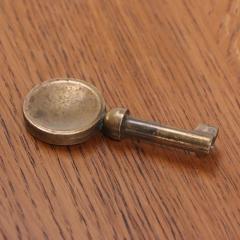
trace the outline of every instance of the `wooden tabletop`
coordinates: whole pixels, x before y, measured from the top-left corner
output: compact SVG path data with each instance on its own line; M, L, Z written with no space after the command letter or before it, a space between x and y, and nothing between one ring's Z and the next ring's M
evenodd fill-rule
M171 1L159 0L105 0L0 0L0 188L0 239L168 239L239 239L240 233L240 71L240 4L238 0L206 0L202 1L188 0ZM113 141L100 135L80 145L69 147L60 147L48 145L33 138L25 129L22 113L22 105L25 96L34 85L55 77L67 77L83 79L95 85L102 92L109 109L113 107L128 107L132 115L145 119L159 121L166 124L187 129L193 129L200 123L208 123L220 127L220 134L216 142L216 149L208 156L198 156L174 149L166 149L131 140Z

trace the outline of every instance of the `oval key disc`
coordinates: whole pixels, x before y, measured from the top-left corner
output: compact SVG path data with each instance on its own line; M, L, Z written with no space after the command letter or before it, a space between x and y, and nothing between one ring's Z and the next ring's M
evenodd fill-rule
M41 83L43 84L38 85L31 90L26 97L23 106L23 110L24 116L28 130L35 136L41 140L48 143L60 145L68 145L80 143L86 140L101 128L103 118L105 114L105 103L101 95L94 86L81 80L71 79L55 79Z

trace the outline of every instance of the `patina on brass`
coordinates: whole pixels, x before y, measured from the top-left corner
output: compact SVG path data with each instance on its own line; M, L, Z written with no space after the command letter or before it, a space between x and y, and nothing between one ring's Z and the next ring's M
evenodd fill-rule
M105 104L103 98L96 88L92 85L83 81L74 79L53 79L55 80L46 81L32 89L27 96L24 102L23 111L28 130L35 136L45 142L58 145L68 145L80 143L86 140L100 129L103 118L105 114Z
M205 124L201 124L194 130L190 131L166 126L159 123L140 120L130 116L127 108L115 108L106 113L104 101L97 89L90 84L80 80L72 79L55 79L43 83L32 89L25 99L23 109L25 119L28 130L35 136L41 140L52 144L63 145L77 144L87 140L87 139L101 130L106 135L113 139L118 140L127 137L134 137L147 140L162 145L174 147L196 152L209 153L214 144L218 134L218 128Z
M159 123L155 122L145 121L134 118L129 115L129 111L125 108L116 108L111 110L106 114L104 119L103 130L106 135L114 139L119 140L126 137L133 137L143 139L155 143L162 145L174 147L196 152L209 153L213 146L217 137L218 133L218 128L208 125L204 124L200 124L196 129L192 131L175 128L163 125Z

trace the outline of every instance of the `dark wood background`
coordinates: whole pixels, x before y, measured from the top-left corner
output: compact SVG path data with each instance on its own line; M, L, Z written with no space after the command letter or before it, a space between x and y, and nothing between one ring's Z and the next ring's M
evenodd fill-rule
M236 0L205 0L201 1L189 0L107 0L0 0L0 239L232 239L239 239L240 233L240 57L240 2ZM128 140L119 143L99 136L79 146L67 147L50 146L35 139L25 131L22 114L22 105L24 97L34 85L50 78L56 77L73 77L87 80L97 86L101 91L109 107L123 106L128 107L133 115L146 119L158 120L166 124L192 129L202 122L220 126L220 133L214 153L205 157L199 157L182 151L170 150Z

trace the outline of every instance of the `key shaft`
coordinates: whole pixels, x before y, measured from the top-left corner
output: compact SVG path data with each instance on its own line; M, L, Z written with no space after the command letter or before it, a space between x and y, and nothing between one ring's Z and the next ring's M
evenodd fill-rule
M218 128L208 125L204 124L200 124L195 130L187 130L166 126L156 122L144 121L130 116L128 110L123 108L116 108L108 112L104 118L103 131L106 135L114 139L119 140L126 137L130 137L142 139L165 146L168 146L182 149L199 153L209 153L213 147L218 133Z

